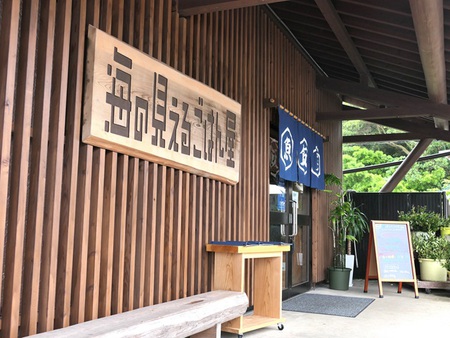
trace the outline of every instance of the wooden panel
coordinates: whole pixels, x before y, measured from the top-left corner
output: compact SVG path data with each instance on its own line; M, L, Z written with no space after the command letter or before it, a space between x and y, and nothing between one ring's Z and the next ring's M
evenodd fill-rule
M168 229L160 225L164 224L165 219L166 207L165 203L166 203L165 195L167 182L167 168L162 166L158 166L157 173L157 180L152 183L157 185L156 207L155 211L156 215L155 226L156 224L155 249L155 262L154 287L155 291L154 298L154 303L160 303L164 301L164 287L163 283L164 271L167 271L168 267L163 260L165 247L165 233Z
M149 180L149 164L145 161L139 161L138 203L137 208L138 215L137 213L136 246L136 277L134 295L134 304L136 309L144 306L145 288L146 254L147 244L147 236L148 220L147 215L149 206L148 202Z
M196 219L197 210L197 192L196 175L190 175L190 196L189 194L190 205L189 222L191 226L189 228L189 237L188 242L190 243L189 248L189 264L188 268L189 272L188 287L188 295L196 294L196 278L195 274L196 272L195 264L196 248L196 231L198 228L198 223Z
M128 180L127 203L125 234L125 246L123 254L125 255L124 268L124 291L123 295L124 299L123 304L123 311L129 311L134 309L134 297L136 262L137 234L136 235L138 206L139 160L135 158L129 158Z
M189 237L189 229L193 227L190 226L190 214L191 210L190 195L190 175L186 173L183 173L182 182L183 189L181 197L182 201L182 209L180 209L181 217L181 240L182 242L180 248L181 261L182 269L181 274L182 282L180 286L181 287L179 297L186 297L189 293L189 289L188 287L190 278L189 271L190 260L189 253L190 244Z
M49 130L48 151L45 196L46 210L44 214L43 242L42 246L40 291L38 328L40 332L54 329L55 311L56 283L60 218L61 205L60 205L63 168L65 119L67 94L69 49L72 1L58 1L56 5L56 13L55 32L52 77L51 102L49 116L51 123Z
M282 260L281 255L278 257L274 257L262 259L255 259L255 278L259 287L254 289L254 301L255 315L267 317L281 318L281 294L280 290L281 280L281 268Z
M100 254L100 271L99 292L98 315L100 317L111 315L112 289L113 266L114 234L115 211L117 182L117 174L118 154L115 152L105 152L104 184L103 201L103 207ZM112 29L112 12L113 4L112 0L102 0L101 5L101 11L99 20L101 29L110 34Z
M173 245L173 265L174 269L171 280L168 281L172 287L170 297L171 300L177 299L183 297L182 274L183 274L181 256L183 251L184 245L182 245L182 217L183 211L182 206L184 198L182 189L183 183L183 174L179 171L174 171L174 204L173 211L174 222Z
M34 52L36 45L36 19L35 12L37 3L32 4L33 8L25 11L21 14L27 21L19 40L18 20L20 5L16 3L6 5L4 16L8 16L2 21L0 41L5 48L0 52L0 60L7 67L4 71L5 75L0 76L0 125L2 132L2 136L0 140L1 161L0 172L0 181L2 185L0 189L0 200L2 204L0 211L0 220L4 221L0 227L1 234L0 239L1 250L4 251L5 226L7 218L12 225L8 229L6 243L4 279L4 296L2 300L2 312L3 330L4 336L17 336L20 319L20 300L22 277L22 270L26 220L23 211L27 196L28 159L30 146L32 97L26 94L33 91L34 73ZM24 52L17 61L16 53L17 43ZM10 158L11 136L12 130L14 130L14 141L12 151L12 158ZM8 205L8 179L11 179L12 188L10 192ZM25 321L29 325L31 312L27 310ZM17 95L14 103L14 88L17 84ZM30 301L31 296L28 289L27 301ZM2 251L0 257L3 266L3 253ZM14 75L17 65L18 73ZM3 267L0 270L3 277ZM15 117L13 122L13 118L15 110Z
M222 11L180 18L170 2L162 0L100 0L30 1L28 8L17 1L5 0L1 3L0 60L8 71L0 73L0 157L0 248L1 287L2 334L11 337L28 335L210 290L213 260L204 245L211 240L269 240L268 180L269 174L269 111L263 107L264 98L273 97L331 140L325 144L325 170L340 175L342 137L339 122L315 122L315 111L334 111L340 104L336 96L316 90L314 70L261 7ZM242 104L242 137L240 181L234 185L188 173L178 169L84 144L80 140L82 94L85 59L85 40L89 23ZM324 281L326 268L331 260L331 239L327 224L327 210L331 201L330 193L313 192L312 214L313 258L313 282ZM247 264L243 288L247 291L252 305L257 298L252 289L259 268L250 260Z
M194 282L194 294L201 293L202 287L201 278L202 280L202 269L201 271L202 263L202 254L204 249L203 226L201 226L204 221L203 217L204 199L204 193L203 189L204 183L204 179L200 177L196 176L195 179L197 189L196 204L195 220L193 224L195 224L194 229L194 239L192 243L195 243L194 248L194 259L195 263Z
M92 174L92 166L93 150L91 146L79 144L79 149L77 186L75 226L75 233L73 239L73 266L71 286L73 296L73 300L70 306L70 312L65 315L70 317L70 325L84 321L85 305L85 295L86 283L88 226L89 222L91 182ZM73 16L78 15L79 20L77 25L74 20L74 27L78 27L78 44L75 44L79 50L84 46L85 36L85 28L87 20L87 6L86 1L75 1ZM76 62L78 71L77 78L72 80L77 82L77 99L81 100L83 72L84 62L84 54L80 50ZM81 104L79 101L78 112L78 119L81 119Z
M104 196L102 221L101 242L100 272L99 299L99 317L107 316L111 314L112 278L113 274L114 236L114 229L116 196L117 160L117 153L111 152L107 152L105 162L105 173Z
M96 148L93 154L93 163L94 163L92 175L91 198L89 228L87 272L86 299L86 320L90 320L98 318L98 301L100 275L101 243L102 218L104 183L105 150Z
M174 242L174 212L167 212L162 220L166 226L166 231L161 236L163 248L161 250L163 254L163 262L164 266L162 280L164 286L163 293L163 301L166 302L171 300L172 287L176 287L172 285L173 259L175 254L173 246ZM162 193L165 197L165 207L169 210L173 210L174 206L174 169L170 167L167 171L166 182L166 191Z
M92 197L94 202L91 208L91 221L89 239L89 249L87 297L86 306L86 319L93 319L111 314L111 304L113 263L112 262L113 254L115 214L114 209L116 201L116 181L118 157L116 153L107 152L103 149L94 149L94 164L93 187L97 189L97 192L93 191ZM100 27L107 32L111 32L112 16L112 2L109 0L97 0L94 7L92 20L88 20L88 22ZM92 214L97 215L92 222Z
M124 294L125 246L126 237L125 235L127 211L128 172L129 160L128 156L124 156L118 155L117 170L116 204L115 206L114 243L113 271L112 292L112 306L111 313L114 314L123 312ZM119 39L126 40L130 38L124 32L127 26L128 22L125 18L125 10L123 1L115 0L112 9L112 21L118 24L112 26L112 34Z
M115 215L114 238L114 244L113 271L112 294L112 314L120 313L123 312L124 268L125 239L127 194L128 186L128 156L119 155L118 159L117 178L117 185Z
M68 86L73 89L67 92L66 131L66 137L64 165L61 205L61 224L58 257L57 288L55 322L55 327L61 327L68 326L70 322L71 290L73 271L74 239L75 235L77 186L78 182L78 176L80 127L81 123L81 106L84 53L80 47L84 45L84 27L86 18L85 15L86 11L84 2L78 2L72 7L71 36L72 44L77 52L69 55L69 63Z
M25 8L22 14L27 23L24 27L21 37L21 43L24 53L20 55L19 65L16 114L14 126L15 137L13 153L13 166L12 185L18 188L11 190L10 205L10 222L17 224L17 228L23 229L25 218L21 215L23 211L20 206L26 203L26 193L28 180L28 169L29 161L27 157L29 156L30 145L32 110L32 97L26 94L33 91L35 66L35 55L37 32L37 14L38 2L34 1L29 7ZM34 300L31 294L33 275L33 266L32 261L26 261L28 269L23 277L23 283L28 286L23 295L25 304L30 304ZM33 311L37 311L35 302L32 307L27 307L25 312L22 315L21 322L26 326L25 331L31 326L35 332L36 324L36 315ZM25 249L28 253L32 252L27 249L27 242L25 242ZM29 241L33 245L33 238Z
M156 202L157 194L157 178L158 180L157 171L158 164L150 164L149 185L149 195L148 226L149 228L147 232L148 234L147 241L148 245L146 255L146 270L145 305L151 305L155 303L155 262L157 258L156 255L156 228L157 206Z

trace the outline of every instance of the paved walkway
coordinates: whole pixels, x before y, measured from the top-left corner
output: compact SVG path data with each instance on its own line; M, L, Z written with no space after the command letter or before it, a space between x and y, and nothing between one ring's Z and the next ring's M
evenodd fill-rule
M424 290L419 289L419 298L415 299L413 289L409 286L404 286L401 294L397 293L397 284L383 283L383 298L379 298L377 281L370 281L368 293L363 293L364 280L355 280L352 287L347 291L330 290L327 285L321 285L307 292L334 295L360 297L368 297L376 299L370 305L355 318L342 317L336 316L283 311L283 316L286 320L282 331L278 330L276 326L272 326L243 334L245 338L262 338L266 337L275 338L298 338L342 337L351 338L394 338L405 337L411 338L420 337L450 337L450 291L433 289L430 294L426 294ZM234 334L222 333L222 338L238 337Z

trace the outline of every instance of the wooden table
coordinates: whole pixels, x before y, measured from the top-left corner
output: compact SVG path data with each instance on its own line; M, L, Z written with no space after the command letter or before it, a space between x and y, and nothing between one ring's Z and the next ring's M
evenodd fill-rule
M254 298L254 312L252 315L242 316L228 322L222 324L222 331L238 334L238 337L242 337L243 333L251 331L271 325L277 324L280 331L285 327L281 324L285 320L281 317L282 311L281 307L282 297L282 259L283 252L290 251L290 245L285 243L259 242L212 242L206 246L207 251L215 253L214 261L213 290L227 290L244 292L245 278L245 259L254 259Z

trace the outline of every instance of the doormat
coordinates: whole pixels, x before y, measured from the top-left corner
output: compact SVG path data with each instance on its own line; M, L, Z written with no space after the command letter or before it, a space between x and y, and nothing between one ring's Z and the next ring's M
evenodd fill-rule
M366 298L328 295L309 293L304 293L282 302L282 309L288 311L302 312L320 314L349 317L355 317L374 301L376 299L370 298Z

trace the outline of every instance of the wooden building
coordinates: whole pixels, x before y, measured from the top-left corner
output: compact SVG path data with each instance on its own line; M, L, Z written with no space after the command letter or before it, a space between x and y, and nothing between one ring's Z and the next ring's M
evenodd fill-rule
M317 71L296 43L274 17L263 5L184 16L180 15L175 2L163 0L0 0L0 178L0 248L1 332L4 337L26 336L137 308L204 292L211 289L212 254L205 251L205 244L211 241L240 240L269 241L269 157L271 106L266 104L272 98L328 139L325 143L325 171L341 175L341 122L316 122L316 111L339 110L341 103L337 95L316 89ZM82 132L88 32L89 24L182 73L212 88L241 105L241 132L239 182L234 184L82 142ZM311 194L311 260L310 283L326 280L326 269L331 261L331 242L327 219L331 195L312 189ZM252 302L252 276L250 272L246 284Z

